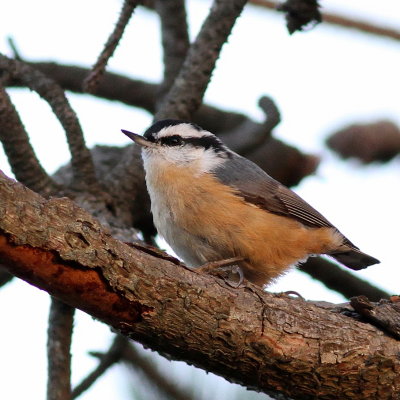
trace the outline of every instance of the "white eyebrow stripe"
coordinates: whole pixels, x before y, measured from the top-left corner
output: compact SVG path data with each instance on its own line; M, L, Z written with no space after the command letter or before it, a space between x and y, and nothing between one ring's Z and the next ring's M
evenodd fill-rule
M170 126L164 128L159 131L155 137L160 138L177 135L183 138L195 137L198 138L205 136L209 136L213 135L209 132L204 130L199 131L190 124L183 123L178 125Z

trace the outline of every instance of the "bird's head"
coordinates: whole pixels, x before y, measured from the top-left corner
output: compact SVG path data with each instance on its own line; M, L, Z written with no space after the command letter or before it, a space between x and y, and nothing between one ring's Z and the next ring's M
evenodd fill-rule
M142 147L142 154L145 164L162 165L173 164L177 166L190 167L196 166L203 172L208 172L229 158L231 152L215 135L190 122L169 119L156 122L146 130L143 136L124 130L121 131L136 143Z

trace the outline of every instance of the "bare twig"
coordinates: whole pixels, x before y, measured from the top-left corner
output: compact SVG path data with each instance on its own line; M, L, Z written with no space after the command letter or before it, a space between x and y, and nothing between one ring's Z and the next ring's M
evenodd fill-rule
M92 386L95 381L102 375L112 366L120 360L124 351L128 344L128 340L124 337L119 335L116 335L112 344L107 353L99 355L95 353L100 359L100 361L96 368L73 389L71 398L74 399L78 397L85 391Z
M13 38L9 36L8 38L7 36L7 41L9 46L12 51L14 58L18 60L22 60L22 57L16 44Z
M264 111L266 118L263 124L256 123L250 120L247 120L235 129L228 132L227 134L223 135L224 141L228 146L235 149L235 151L244 156L251 157L251 153L264 144L271 136L272 130L280 123L280 114L277 107L271 98L267 96L260 97L259 104L260 108Z
M0 53L0 71L7 71L14 79L18 79L31 89L35 91L48 102L65 130L68 143L71 154L71 161L75 182L77 185L85 183L88 187L95 187L97 183L94 167L90 153L85 144L83 133L77 117L69 103L63 91L57 83L29 65L20 61L10 59Z
M160 16L161 22L163 52L164 78L162 83L159 88L159 104L171 87L180 70L186 56L189 46L189 39L185 5L184 0L172 0L168 1L158 0L155 3L156 10Z
M47 174L41 165L30 143L28 135L24 128L23 124L7 93L0 83L0 140L3 146L12 170L17 180L18 180L31 189L44 195L50 194L56 192L59 187Z
M49 317L48 340L47 344L48 364L47 400L71 400L71 386L70 382L71 370L71 361L70 348L72 335L74 311L75 309L52 297Z
M301 271L305 272L315 279L319 280L328 288L342 294L346 299L354 296L363 295L367 296L372 301L378 301L381 299L389 298L389 293L372 285L366 281L341 268L328 260L318 257L312 257L305 263L300 265L299 268Z
M113 31L109 37L96 63L90 73L83 82L83 90L90 93L94 93L105 70L106 65L108 61L112 56L119 42L132 15L134 10L139 2L138 0L125 0L118 20Z
M215 0L207 17L195 41L191 46L177 78L156 115L154 119L173 118L191 120L194 112L199 108L221 50L245 4L247 0Z
M396 40L400 40L400 31L398 30L388 28L381 26L375 25L369 22L358 20L350 19L343 16L338 15L330 13L322 12L322 22L328 23L339 26L345 28L354 29L363 32L389 38ZM250 0L250 3L259 6L270 9L276 9L279 4L279 2L271 0Z
M143 373L155 389L159 391L163 399L166 396L174 400L194 400L194 398L190 391L176 385L174 381L170 379L160 372L154 362L139 353L139 352L131 343L124 349L122 361L124 361L131 367Z

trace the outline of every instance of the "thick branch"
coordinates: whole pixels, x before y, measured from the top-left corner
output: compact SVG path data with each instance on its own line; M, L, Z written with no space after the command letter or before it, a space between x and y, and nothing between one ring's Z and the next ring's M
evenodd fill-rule
M304 301L265 293L251 285L235 290L217 278L196 273L155 253L148 253L128 246L107 235L95 219L66 199L45 199L3 176L0 180L0 261L14 274L43 289L70 305L81 309L109 324L123 333L153 349L220 375L251 388L257 388L265 392L282 393L293 398L391 399L399 396L400 343L369 324L355 320L329 307L322 307Z
M58 118L65 131L71 155L71 162L75 180L78 185L84 182L91 187L97 182L94 168L90 153L85 144L83 133L77 117L70 105L62 89L57 83L29 65L21 61L9 59L0 53L0 71L7 71L13 78L18 80L31 89L35 91L48 102L57 118Z
M3 146L12 170L17 179L25 185L35 191L42 194L49 194L58 191L58 186L47 174L41 165L30 143L28 135L19 116L8 95L0 83L0 140Z
M194 112L199 108L221 50L229 35L247 0L214 0L211 10L202 27L195 41L190 48L180 71L171 89L167 95L165 100L156 114L154 119L175 118L187 120L191 120Z

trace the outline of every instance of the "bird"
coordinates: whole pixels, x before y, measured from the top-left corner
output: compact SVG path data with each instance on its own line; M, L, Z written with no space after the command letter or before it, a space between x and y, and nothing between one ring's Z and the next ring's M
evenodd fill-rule
M239 269L241 277L254 284L263 287L273 282L291 268L306 260L310 256L326 254L350 269L359 270L378 263L377 259L361 251L321 214L293 191L274 179L254 163L231 150L214 134L191 122L174 119L163 119L155 122L141 135L122 129L123 133L141 147L146 183L151 202L151 210L156 228L172 249L189 267L207 270L207 265L219 267L233 264Z

